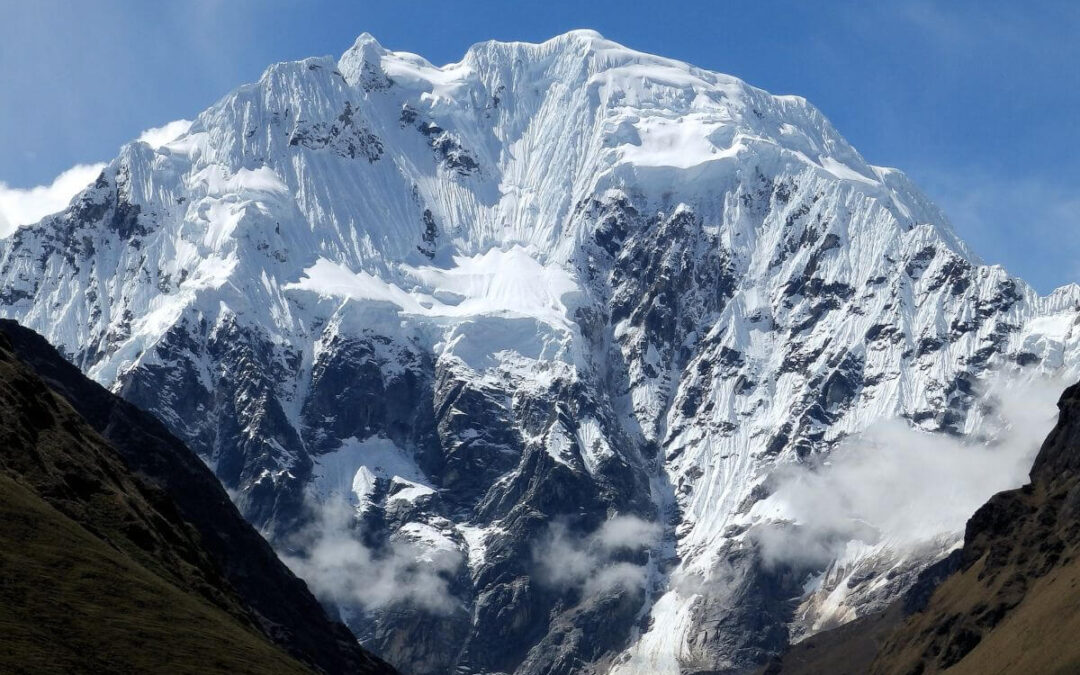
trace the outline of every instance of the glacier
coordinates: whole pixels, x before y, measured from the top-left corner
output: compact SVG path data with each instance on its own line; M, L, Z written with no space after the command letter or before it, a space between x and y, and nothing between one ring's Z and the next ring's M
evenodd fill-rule
M1070 285L1043 297L1000 267L984 265L953 232L946 218L900 171L869 165L806 99L768 94L735 78L623 47L591 31L574 31L540 44L487 42L471 47L460 62L439 67L414 54L387 50L366 33L343 55L272 65L258 81L231 92L168 140L133 141L62 211L0 240L0 314L37 330L94 379L158 416L212 467L248 518L291 557L290 537L317 519L321 503L341 497L353 507L354 531L374 561L402 537L435 553L451 548L461 554L440 571L454 600L440 610L385 599L375 606L327 596L365 644L405 671L420 673L743 672L812 630L883 605L960 539L960 531L936 532L915 549L854 540L841 558L812 565L766 565L754 528L778 516L763 508L776 468L818 459L883 420L901 420L914 431L970 438L995 411L979 393L991 375L1076 377L1080 287ZM598 568L619 571L617 584L564 583L537 573L554 531ZM599 533L624 518L647 523L636 546L603 546Z

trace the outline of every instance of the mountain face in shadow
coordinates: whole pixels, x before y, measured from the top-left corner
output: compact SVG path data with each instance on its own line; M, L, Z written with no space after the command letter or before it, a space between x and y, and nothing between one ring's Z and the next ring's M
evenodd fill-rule
M968 520L963 547L927 571L907 595L886 610L816 636L794 646L783 658L764 669L769 675L811 673L870 673L882 675L912 675L938 672L983 674L1002 673L1074 673L1080 671L1080 596L1080 386L1069 387L1059 400L1059 420L1037 455L1027 486L996 494Z
M70 365L40 336L9 321L0 322L0 562L0 670L7 672L83 672L388 673L393 670L360 648L345 626L331 622L303 583L290 573L259 534L243 520L211 472L155 419L109 393Z

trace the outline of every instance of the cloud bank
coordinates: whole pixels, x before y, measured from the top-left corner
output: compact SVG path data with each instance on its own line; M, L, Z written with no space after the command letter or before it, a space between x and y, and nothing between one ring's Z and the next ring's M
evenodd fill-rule
M95 180L105 166L103 163L77 165L63 172L48 185L42 185L29 188L13 188L0 181L0 237L8 236L20 226L36 223L46 216L63 210L75 195Z
M1034 456L1055 421L1056 402L1064 383L1044 380L1024 383L1000 381L991 387L985 400L997 412L984 423L989 444L938 434L921 432L900 421L884 422L847 441L823 462L780 468L772 477L774 488L769 497L755 505L752 515L759 523L750 531L768 565L782 563L818 567L838 558L848 541L883 544L899 552L914 551L943 536L961 533L968 518L994 493L1025 484Z
M48 185L41 185L28 188L12 188L0 180L0 237L6 237L20 227L38 222L46 216L63 210L77 194L95 180L106 165L102 163L77 165L61 173ZM147 143L156 149L186 133L192 124L189 120L180 119L143 131L136 140Z

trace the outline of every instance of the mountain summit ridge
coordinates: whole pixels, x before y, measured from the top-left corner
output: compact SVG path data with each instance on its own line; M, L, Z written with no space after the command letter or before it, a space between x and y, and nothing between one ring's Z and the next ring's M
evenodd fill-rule
M249 520L267 532L368 646L405 671L416 672L616 672L739 671L780 651L790 638L896 597L942 549L916 556L875 547L820 567L769 568L752 533L771 520L752 508L766 497L774 468L822 455L884 418L900 417L919 430L965 435L985 428L976 390L992 371L1076 374L1078 286L1041 296L1000 268L980 265L937 209L901 172L871 166L801 97L772 96L739 80L627 49L590 33L574 32L542 44L480 42L457 63L439 67L363 36L342 56L276 64L199 115L185 134L157 148L134 142L65 210L0 242L0 313L41 332L86 373L159 417L212 467ZM374 571L439 590L439 603L380 596L331 582L363 570L331 566L317 554L344 536ZM328 532L333 503L343 498L352 511L346 532ZM544 559L549 548L586 563L556 575ZM402 560L438 561L426 577ZM806 575L821 577L820 590L805 592Z

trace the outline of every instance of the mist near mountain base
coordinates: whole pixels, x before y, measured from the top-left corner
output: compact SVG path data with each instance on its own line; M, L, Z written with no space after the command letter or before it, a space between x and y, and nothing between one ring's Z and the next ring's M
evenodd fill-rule
M546 533L533 548L533 559L537 566L537 578L541 583L561 588L579 586L586 597L592 596L616 589L633 590L643 587L647 579L648 570L646 565L626 560L624 557L654 546L662 532L659 524L629 515L612 517L590 534L573 533L565 522L557 521L551 524Z
M383 546L372 548L363 542L354 506L343 497L335 497L323 503L309 503L315 514L308 526L289 539L288 547L292 552L282 549L279 553L283 561L299 576L305 580L319 599L343 606L360 606L369 611L399 605L410 605L437 614L447 614L460 604L451 594L448 579L461 565L464 557L457 550L427 547L406 539L392 538Z

